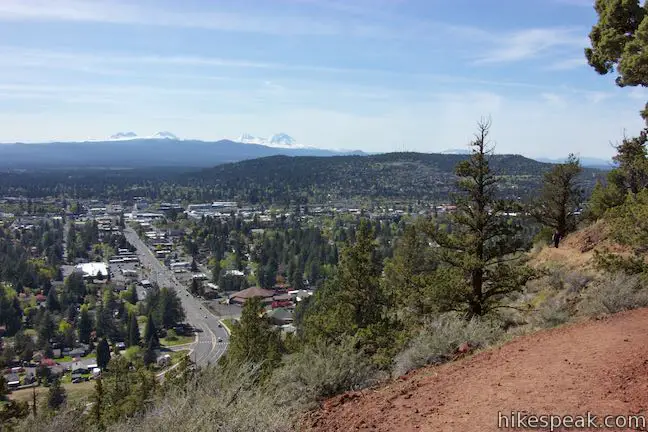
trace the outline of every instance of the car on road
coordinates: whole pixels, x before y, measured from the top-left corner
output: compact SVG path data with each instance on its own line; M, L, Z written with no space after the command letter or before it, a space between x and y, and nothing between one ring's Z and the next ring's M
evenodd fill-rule
M222 337L218 337L218 342L222 342Z
M204 315L204 319L207 319L207 315Z

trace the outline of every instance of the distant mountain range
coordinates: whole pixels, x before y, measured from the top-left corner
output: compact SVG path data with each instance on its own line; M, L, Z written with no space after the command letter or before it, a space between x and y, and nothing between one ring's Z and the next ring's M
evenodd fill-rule
M246 133L234 140L203 141L182 139L169 131L162 131L149 135L141 136L132 131L115 133L107 139L72 142L28 143L0 144L0 169L67 168L139 168L168 166L173 167L210 167L221 164L278 155L291 156L329 156L352 155L366 156L370 154L357 150L326 150L299 143L288 134L279 133L267 138L258 137ZM602 159L581 157L582 166L609 170L613 165L611 161ZM471 151L467 149L450 149L440 153L444 155L467 155ZM538 158L540 162L559 163L563 160Z
M267 144L258 144L249 139L244 143L231 140L207 141L181 139L172 133L164 131L148 136L140 136L133 132L121 132L102 140L89 140L81 142L20 143L0 144L0 168L5 169L82 168L139 168L168 166L173 167L210 167L224 163L277 155L301 156L366 155L361 151L337 151L320 149L299 145L287 134L276 134L268 140L262 140Z
M594 168L605 170L609 170L613 168L615 164L611 159L607 159L588 157L579 157L580 162L583 167ZM466 155L471 153L470 149L449 149L439 153L444 154ZM565 159L539 158L532 158L535 160L541 162L548 163L557 164L565 162Z

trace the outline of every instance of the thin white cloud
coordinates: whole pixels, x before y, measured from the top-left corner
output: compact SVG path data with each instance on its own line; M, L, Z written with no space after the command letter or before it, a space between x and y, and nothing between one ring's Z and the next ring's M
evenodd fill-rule
M577 57L571 58L566 59L555 62L548 67L547 70L556 71L562 71L571 70L582 67L587 65L584 53L581 57Z
M566 28L536 28L517 31L507 35L503 35L499 36L497 41L492 49L487 50L477 58L476 63L484 64L495 63L508 63L531 59L550 53L558 49L584 47L586 43L586 38L584 38L579 30Z
M214 76L212 69L221 72L223 68L289 71L293 72L320 73L331 75L351 75L366 76L407 77L425 80L434 83L452 83L535 89L545 89L549 87L531 83L512 81L499 81L454 75L426 73L412 73L404 71L361 68L345 68L287 63L258 62L249 60L232 59L204 56L167 56L137 55L109 52L98 54L83 52L35 50L27 50L0 46L0 68L31 68L42 71L49 69L67 69L104 75L141 76L143 72L136 67L151 65L160 65L180 68L191 67L191 75L197 78L201 76L195 66L204 67L204 78L222 81L233 77L221 74ZM177 76L167 69L149 68L146 71L147 76Z
M235 32L292 35L330 35L349 34L359 36L381 36L382 29L375 28L356 22L347 20L343 22L330 20L327 21L304 16L292 16L282 15L264 16L247 13L216 12L212 10L202 11L190 11L179 9L165 9L163 3L159 2L153 7L146 7L117 0L112 1L100 0L87 1L83 0L58 0L54 3L50 0L1 0L0 5L0 20L11 21L24 21L49 22L53 21L72 22L99 22L103 23L198 28Z

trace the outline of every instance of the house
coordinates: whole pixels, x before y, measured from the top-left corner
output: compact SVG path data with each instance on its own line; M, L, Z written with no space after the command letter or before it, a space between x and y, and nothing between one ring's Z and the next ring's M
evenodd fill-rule
M229 303L243 305L247 299L254 298L261 298L261 303L269 304L273 302L274 291L269 290L257 287L251 287L233 294L229 298Z
M266 315L272 323L276 325L281 326L293 323L294 317L293 313L291 310L284 308L277 308L269 311Z
M68 354L70 357L75 358L82 357L86 355L86 350L82 348L76 348L71 350L70 350Z
M76 361L71 365L70 370L74 373L81 374L88 373L88 367L81 362L82 361Z

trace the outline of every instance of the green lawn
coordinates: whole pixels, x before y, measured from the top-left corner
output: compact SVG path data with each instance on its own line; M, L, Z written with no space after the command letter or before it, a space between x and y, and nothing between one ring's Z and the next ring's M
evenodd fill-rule
M174 336L176 337L166 338L162 338L160 341L161 345L169 347L170 346L182 345L187 344L193 343L195 339L195 336Z
M230 334L234 326L235 320L231 319L227 318L229 319L223 319L222 322L223 324L227 329Z
M69 356L65 356L54 360L56 360L59 363L67 362L71 362L75 359ZM80 359L87 359L96 358L96 354L97 353L93 352L84 357L80 357Z

